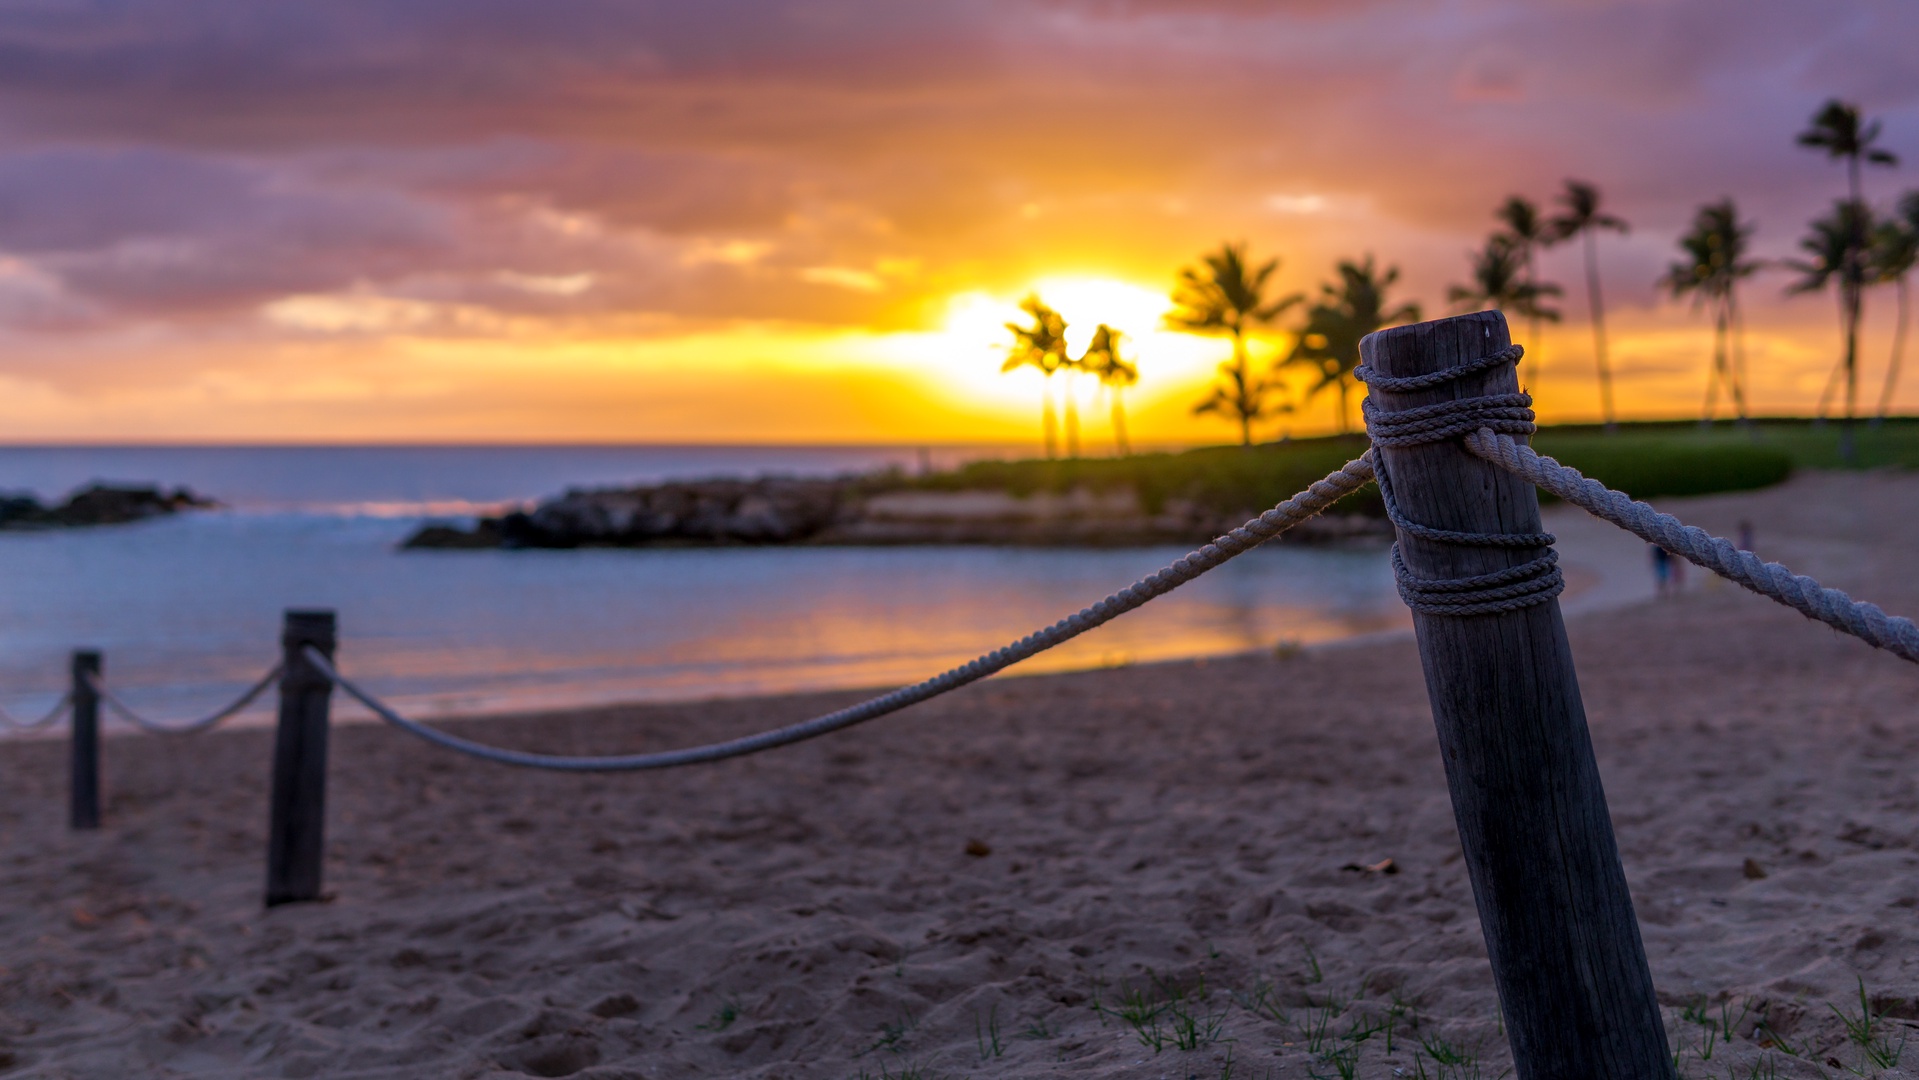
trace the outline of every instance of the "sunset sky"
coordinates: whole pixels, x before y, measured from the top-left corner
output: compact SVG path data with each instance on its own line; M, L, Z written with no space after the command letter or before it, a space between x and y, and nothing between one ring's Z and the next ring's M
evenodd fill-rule
M1101 319L1127 329L1144 378L1128 400L1137 437L1174 443L1229 439L1229 425L1189 415L1226 344L1157 330L1176 269L1229 238L1281 259L1281 288L1312 291L1340 257L1369 254L1402 268L1401 294L1437 316L1508 192L1546 201L1567 176L1594 181L1634 231L1600 241L1622 408L1633 416L1693 416L1705 389L1706 320L1653 288L1697 204L1731 194L1758 224L1758 254L1781 259L1844 186L1843 169L1792 141L1828 96L1860 103L1905 164L1867 173L1867 195L1882 206L1919 184L1919 5L1907 0L1453 0L1216 0L994 0L274 2L5 0L0 13L0 442L998 442L1038 438L1038 376L999 374L1004 322L1035 287L1071 319L1075 344ZM1787 271L1749 284L1750 357L1761 411L1808 411L1836 357L1839 328L1831 295L1786 298ZM1548 252L1542 270L1567 288L1567 323L1547 334L1536 383L1546 419L1590 419L1597 407L1578 253ZM1892 290L1868 294L1863 399L1875 396L1891 344ZM1282 425L1300 435L1332 426L1330 394ZM1103 446L1108 432L1087 386L1088 444ZM1919 411L1919 373L1896 400ZM1279 332L1259 345L1262 361L1289 344Z

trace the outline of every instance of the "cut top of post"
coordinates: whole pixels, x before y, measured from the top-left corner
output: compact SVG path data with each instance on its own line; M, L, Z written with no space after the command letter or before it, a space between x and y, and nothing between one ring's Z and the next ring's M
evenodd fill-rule
M283 690L297 690L330 686L330 682L305 656L306 647L312 646L330 659L334 656L337 642L335 613L330 610L287 610L284 617L282 644L284 652Z

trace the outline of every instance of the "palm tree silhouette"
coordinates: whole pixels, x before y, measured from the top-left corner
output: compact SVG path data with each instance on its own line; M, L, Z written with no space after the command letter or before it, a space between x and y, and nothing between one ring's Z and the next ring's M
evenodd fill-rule
M1271 378L1254 378L1244 362L1224 361L1219 365L1218 376L1207 397L1192 407L1195 415L1213 414L1239 423L1242 447L1249 447L1252 443L1251 431L1254 424L1262 420L1292 412L1292 403L1274 404L1271 399L1275 392L1284 392L1286 387L1283 381Z
M1830 159L1847 161L1850 198L1857 203L1862 200L1861 163L1894 166L1899 162L1895 154L1873 145L1881 132L1881 123L1876 120L1864 123L1859 106L1830 98L1812 118L1808 128L1797 136L1798 146L1825 150Z
M1123 390L1138 382L1139 374L1137 366L1119 355L1119 343L1125 335L1103 323L1097 326L1088 347L1076 363L1079 368L1094 375L1111 395L1111 417L1117 455L1122 456L1130 455L1123 404Z
M1354 371L1360 362L1359 343L1368 333L1400 323L1420 320L1420 306L1410 303L1392 307L1385 294L1400 276L1397 266L1380 273L1370 254L1361 262L1343 260L1337 264L1338 281L1322 285L1320 299L1309 309L1295 346L1283 364L1310 367L1320 378L1307 390L1308 398L1331 386L1338 390L1341 433L1350 431L1348 400Z
M1556 285L1541 285L1536 270L1536 252L1551 245L1553 238L1549 224L1540 214L1535 204L1521 195L1510 195L1495 212L1495 217L1504 228L1504 234L1513 245L1524 266L1526 284L1534 287L1536 297L1561 295L1562 290ZM1530 381L1536 389L1544 354L1541 323L1542 315L1529 316L1530 341L1526 343L1532 363ZM1559 321L1556 313L1549 321Z
M1753 226L1739 221L1737 205L1730 196L1698 208L1690 230L1678 241L1685 258L1673 263L1660 281L1676 300L1692 296L1695 308L1708 307L1714 320L1714 353L1701 423L1712 422L1718 389L1724 384L1734 401L1736 415L1741 425L1749 423L1743 366L1743 349L1735 351L1734 335L1738 326L1737 283L1760 269L1760 262L1746 258Z
M1809 234L1800 241L1800 248L1812 257L1787 263L1803 276L1788 289L1792 293L1816 292L1831 283L1836 285L1845 342L1842 364L1846 387L1846 416L1841 442L1841 457L1849 463L1856 459L1852 431L1856 397L1857 343L1861 298L1869 270L1861 242L1872 233L1870 209L1861 201L1839 200L1828 215L1811 222ZM1834 381L1829 379L1826 393L1822 394L1818 415L1822 416Z
M1554 243L1583 236L1585 269L1604 424L1608 432L1617 428L1604 322L1603 304L1598 271L1595 237L1598 230L1605 229L1625 234L1629 228L1624 220L1601 210L1601 196L1596 186L1586 182L1568 179L1557 199L1562 209L1550 222Z
M1450 286L1447 297L1461 313L1485 309L1498 309L1526 316L1536 325L1541 320L1557 322L1561 316L1557 310L1544 306L1543 299L1562 294L1558 285L1533 283L1525 271L1524 250L1519 241L1509 233L1495 233L1488 238L1484 248L1469 253L1472 280L1469 284Z
M1856 346L1863 282L1870 276L1871 214L1865 203L1862 188L1862 166L1868 164L1895 166L1899 160L1893 153L1875 146L1882 128L1879 120L1865 121L1857 105L1830 98L1811 119L1808 128L1797 136L1797 145L1826 152L1828 159L1846 161L1850 202L1856 206L1857 213L1836 213L1833 219L1851 227L1854 232L1841 238L1845 245L1840 258L1857 265L1833 269L1828 275L1838 274L1847 346L1841 362L1847 385L1847 412L1841 440L1842 457L1850 463L1855 455L1852 427L1856 384ZM1821 419L1835 378L1830 378L1816 414ZM1817 258L1822 252L1810 248Z
M1225 243L1218 251L1203 256L1200 264L1181 269L1172 298L1175 308L1163 318L1168 328L1191 333L1230 336L1233 357L1220 366L1220 380L1209 397L1194 409L1196 413L1216 413L1239 422L1243 445L1251 445L1251 424L1270 414L1263 404L1265 396L1281 386L1273 380L1253 378L1250 372L1245 335L1256 326L1269 324L1280 314L1304 299L1299 293L1268 300L1266 294L1269 281L1280 263L1275 257L1253 268L1246 257L1246 244Z
M1888 411L1902 361L1909 320L1909 299L1907 277L1919 260L1919 190L1909 192L1900 200L1895 217L1880 224L1873 234L1873 276L1878 282L1894 284L1896 290L1897 313L1890 360L1874 419L1874 425L1883 423Z
M1048 459L1057 458L1057 424L1051 388L1052 375L1068 364L1065 340L1066 322L1060 314L1042 301L1037 294L1029 294L1019 306L1032 320L1030 327L1010 322L1004 326L1013 335L1014 341L1002 366L1003 374L1027 365L1036 368L1045 376L1042 392L1042 420L1045 454Z

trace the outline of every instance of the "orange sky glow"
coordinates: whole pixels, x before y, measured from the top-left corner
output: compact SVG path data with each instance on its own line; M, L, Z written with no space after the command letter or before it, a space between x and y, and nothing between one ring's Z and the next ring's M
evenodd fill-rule
M1230 425L1191 413L1228 344L1161 328L1176 270L1228 239L1280 260L1279 289L1313 293L1339 258L1371 255L1404 271L1396 294L1435 317L1510 192L1545 204L1567 176L1593 180L1633 231L1599 240L1621 412L1632 418L1697 416L1711 340L1706 318L1653 287L1696 205L1730 193L1756 223L1759 256L1789 258L1806 222L1843 192L1843 170L1791 142L1825 97L1859 100L1905 165L1869 171L1867 196L1881 206L1919 185L1919 70L1894 42L1919 40L1915 8L1887 0L1827 10L1785 3L1742 4L1734 26L1708 1L1533 3L1050 3L583 5L563 11L499 2L312 9L296 16L232 18L181 0L143 11L43 13L0 28L12 62L0 77L0 442L378 442L1037 443L1041 377L998 370L1020 297L1034 290L1064 313L1075 348L1099 321L1120 327L1143 376L1124 401L1136 442L1173 445L1230 439ZM1792 273L1774 268L1746 286L1755 410L1806 414L1831 371L1840 338L1831 295L1786 296ZM1534 341L1524 374L1546 422L1596 420L1598 406L1580 257L1570 245L1544 253L1541 274L1565 287L1565 320ZM1885 285L1868 292L1860 400L1871 407L1892 348L1894 291ZM1335 430L1337 395L1324 393L1257 431L1262 439ZM1111 446L1106 397L1087 378L1072 384L1090 450ZM1291 345L1285 319L1254 344L1261 367ZM1896 410L1919 412L1917 377L1895 396Z

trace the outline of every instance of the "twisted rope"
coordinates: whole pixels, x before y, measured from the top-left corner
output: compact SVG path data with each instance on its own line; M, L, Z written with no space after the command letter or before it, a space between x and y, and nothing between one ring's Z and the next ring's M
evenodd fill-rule
M0 726L20 731L33 730L49 726L61 717L71 705L71 693L66 693L59 698L48 713L36 720L26 721L21 720L0 707Z
M89 672L84 675L89 684L113 713L142 730L152 733L169 735L190 734L209 729L247 707L267 689L278 681L283 671L283 665L277 664L229 705L207 716L182 723L161 723L146 718L126 704L98 674Z
M1536 429L1531 397L1524 392L1463 398L1395 411L1382 410L1370 394L1362 402L1362 414L1373 445L1366 457L1373 462L1387 516L1401 533L1434 543L1461 546L1547 549L1544 555L1498 572L1447 579L1421 579L1406 565L1397 542L1392 548L1391 563L1399 595L1411 610L1428 615L1465 616L1515 611L1558 597L1565 585L1551 533L1492 533L1444 529L1413 521L1400 510L1380 449L1442 442L1483 430L1530 436ZM1373 390L1402 393L1440 386L1521 359L1523 347L1510 345L1464 365L1418 376L1392 377L1361 364L1355 374Z
M1097 627L1164 594L1297 525L1374 478L1374 466L1369 457L1352 460L1292 498L1155 573L1025 638L926 680L837 711L791 725L712 744L662 752L595 757L551 755L489 746L410 720L340 674L320 651L308 646L303 658L380 719L428 742L492 763L567 772L600 772L648 770L722 760L807 740L877 718L984 678Z
M1909 619L1888 615L1876 605L1851 599L1847 594L1739 549L1736 545L1641 503L1494 431L1482 431L1465 437L1464 446L1472 453L1660 547L1799 612L1910 661L1919 662L1919 626Z
M1473 361L1437 372L1413 376L1387 376L1364 364L1355 369L1355 377L1372 389L1401 393L1432 388L1508 363L1517 364L1523 355L1523 346L1511 344Z

